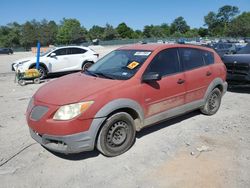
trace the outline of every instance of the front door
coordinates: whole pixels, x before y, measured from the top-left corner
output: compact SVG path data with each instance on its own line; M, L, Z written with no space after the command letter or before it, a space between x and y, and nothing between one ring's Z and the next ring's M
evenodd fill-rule
M182 71L181 71L178 54L178 49L176 48L165 49L165 50L161 51L157 54L149 65L144 74L151 72L159 73L162 77L162 79L158 81L150 82L146 83L142 83L142 90L144 94L144 98L146 111L145 114L145 118L149 118L160 113L165 112L169 110L179 106L184 105L185 100L185 84L184 75Z

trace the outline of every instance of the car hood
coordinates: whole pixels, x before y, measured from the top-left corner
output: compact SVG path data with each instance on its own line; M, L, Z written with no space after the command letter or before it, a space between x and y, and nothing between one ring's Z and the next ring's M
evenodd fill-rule
M26 61L24 62L32 61L36 61L36 57L29 57L25 58L19 59L13 62L16 64Z
M41 87L36 93L34 97L36 101L38 101L44 103L56 105L62 105L74 103L78 102L89 96L94 94L98 92L114 86L121 83L123 81L119 80L115 80L100 78L95 77L86 75L82 73L76 73L70 75L59 78L48 83Z

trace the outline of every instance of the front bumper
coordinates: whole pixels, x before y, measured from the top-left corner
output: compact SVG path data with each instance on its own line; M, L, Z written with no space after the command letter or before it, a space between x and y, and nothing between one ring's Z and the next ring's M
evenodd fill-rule
M90 151L94 149L95 145L95 143L98 131L103 122L104 122L105 118L98 118L93 120L91 125L88 131L78 133L70 135L61 136L57 136L45 134L40 134L30 128L30 133L32 138L46 148L52 151L68 154L71 153L79 153L85 151Z

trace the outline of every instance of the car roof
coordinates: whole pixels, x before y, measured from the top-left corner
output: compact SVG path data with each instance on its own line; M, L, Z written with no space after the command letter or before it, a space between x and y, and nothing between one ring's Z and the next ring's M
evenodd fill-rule
M116 50L145 50L152 51L164 49L169 48L176 48L180 47L191 48L195 48L209 51L213 51L212 49L202 46L197 45L183 44L159 44L156 43L152 44L139 44L127 45L119 48Z
M84 46L78 46L74 45L76 46L63 46L55 47L55 49L68 48L79 48L87 50L89 50L89 48Z

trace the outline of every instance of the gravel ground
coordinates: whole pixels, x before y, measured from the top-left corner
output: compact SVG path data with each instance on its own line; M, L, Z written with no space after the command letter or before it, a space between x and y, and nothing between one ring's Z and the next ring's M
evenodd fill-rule
M137 134L136 141L132 148L121 156L110 158L105 157L96 151L83 153L75 155L61 155L49 152L31 139L25 119L25 111L30 98L43 83L38 85L32 84L22 87L14 83L14 74L10 73L10 63L16 59L33 55L29 53L17 53L13 55L0 55L0 62L0 144L0 187L101 187L138 188L195 187L250 187L250 99L250 87L239 87L231 89L224 96L220 110L213 116L205 116L196 111L145 129ZM101 48L95 50L103 55L115 47Z

